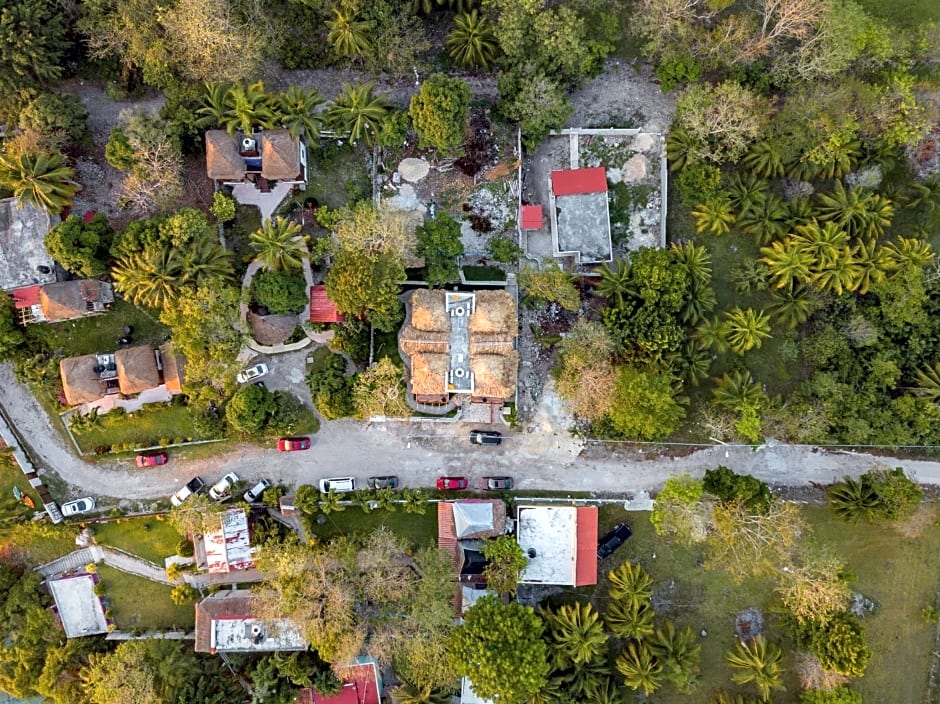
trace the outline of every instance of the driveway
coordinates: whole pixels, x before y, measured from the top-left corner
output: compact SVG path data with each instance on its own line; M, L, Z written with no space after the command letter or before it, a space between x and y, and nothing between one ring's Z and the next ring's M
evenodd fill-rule
M721 446L703 449L683 457L637 460L632 451L611 451L600 445L584 445L551 423L537 423L518 434L508 434L500 447L469 445L466 424L361 423L343 420L325 423L307 452L280 453L273 448L242 445L227 454L205 460L179 460L175 456L167 467L138 469L128 461L92 464L76 459L28 390L15 381L10 365L0 365L0 402L27 441L36 463L58 474L79 493L130 499L165 498L196 473L211 482L230 470L250 482L262 476L290 485L315 484L322 477L351 475L363 482L370 475L397 474L405 486L431 487L440 474L467 474L473 482L485 475L513 475L519 489L549 489L623 494L658 488L670 476L685 472L698 476L719 463L774 484L798 486L811 482L829 483L845 474L858 476L879 462L903 467L922 483L940 484L940 463L882 458L847 452L826 452L804 446L770 445L757 449Z

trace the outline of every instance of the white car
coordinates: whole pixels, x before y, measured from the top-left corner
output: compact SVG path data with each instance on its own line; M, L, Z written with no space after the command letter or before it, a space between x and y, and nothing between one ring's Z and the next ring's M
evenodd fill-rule
M95 509L96 505L95 499L91 497L85 497L80 499L68 502L61 505L61 512L63 516L68 517L89 512Z
M245 369L238 373L236 378L238 382L243 384L266 375L269 370L266 364L260 363Z
M230 488L240 480L235 473L227 473L216 483L209 489L209 495L212 499L217 501L228 497Z
M170 499L171 504L176 507L179 506L193 495L199 492L204 488L205 484L199 476L195 477L183 487L178 490Z
M355 491L355 479L352 477L335 477L333 478L325 478L319 480L319 489L321 493L326 493L333 492L338 494L343 493L347 493Z
M270 481L263 479L244 493L243 497L245 502L250 503L254 503L260 501L264 493L271 485Z

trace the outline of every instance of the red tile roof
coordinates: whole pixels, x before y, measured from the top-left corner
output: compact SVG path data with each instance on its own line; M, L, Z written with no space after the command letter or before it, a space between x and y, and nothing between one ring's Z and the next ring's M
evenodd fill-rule
M347 668L343 677L345 684L342 690L336 695L329 697L325 697L309 688L302 690L295 704L381 704L381 698L378 689L378 676L375 665L371 663L364 663Z
M343 322L345 318L343 314L339 313L335 305L329 299L324 285L320 284L310 288L310 321L314 323L334 323Z
M523 205L521 208L520 218L521 228L524 230L538 230L542 228L543 218L542 209L540 205Z
M575 586L597 585L597 554L598 532L598 510L596 506L577 507L577 540Z
M13 290L11 293L15 308L20 309L28 308L32 306L40 304L40 298L41 284Z
M607 192L606 170L602 167L577 169L551 172L552 193L556 196L575 195Z
M438 514L438 548L451 557L454 565L455 585L455 594L453 604L456 613L460 615L462 607L462 592L460 588L458 579L461 567L461 553L456 536L456 529L453 511L453 506L451 502L442 501L437 504Z

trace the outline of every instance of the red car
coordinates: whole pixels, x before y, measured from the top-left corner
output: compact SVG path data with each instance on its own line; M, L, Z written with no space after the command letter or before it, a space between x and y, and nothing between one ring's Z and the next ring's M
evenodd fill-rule
M467 477L462 476L458 477L448 477L439 477L436 485L438 490L464 490L468 488L469 484Z
M168 461L168 455L164 452L147 455L136 455L136 466L141 467L158 466L165 465Z
M277 442L277 450L285 452L306 450L311 447L311 442L309 438L305 437L300 437L296 438L280 438Z

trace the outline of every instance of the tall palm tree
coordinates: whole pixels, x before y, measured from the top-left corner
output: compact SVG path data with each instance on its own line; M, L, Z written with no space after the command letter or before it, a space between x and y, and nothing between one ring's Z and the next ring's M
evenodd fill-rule
M927 366L918 370L916 376L916 386L913 390L913 394L927 398L935 403L940 401L940 364L935 363L931 366Z
M726 654L726 659L730 667L735 670L731 677L732 681L738 684L754 684L763 700L768 701L772 690L785 690L782 682L781 663L783 654L779 647L772 643L768 643L761 634L746 643L739 642L734 649Z
M719 317L712 317L697 326L695 332L695 338L702 342L706 347L711 349L720 354L727 351L729 348L727 338L727 329Z
M598 270L600 279L596 287L597 294L609 300L616 306L621 306L628 295L634 294L631 276L631 268L629 262L625 260L615 260L615 262L602 264Z
M143 253L138 253L118 259L112 270L112 276L116 290L135 304L156 308L162 308L176 300L183 283L184 272L182 260L177 250L169 247L159 250L150 250Z
M744 407L760 405L766 398L760 384L754 381L750 371L738 369L724 374L720 378L715 380L715 386L712 391L714 405L731 410L737 410Z
M608 637L604 630L600 614L590 603L582 604L563 605L554 611L544 611L543 615L548 627L547 633L553 658L557 668L562 669L572 666L578 667L597 659L606 653Z
M818 165L817 177L829 180L836 179L841 179L855 168L861 155L859 140L849 140L842 143L832 144L824 162Z
M326 515L335 512L340 512L345 510L345 506L341 504L342 496L331 489L329 492L320 494L318 506L319 511Z
M766 309L776 322L791 331L806 322L812 314L816 307L816 300L804 286L798 286L788 290L770 292L774 300Z
M20 204L30 204L56 215L69 205L80 186L73 180L75 173L73 169L67 165L66 157L59 153L32 153L15 151L0 154L0 186L5 187L11 191Z
M195 111L198 116L197 124L204 128L221 126L226 123L226 113L229 108L229 93L232 85L225 83L217 83L213 84L205 83L205 93L200 102L200 107Z
M662 684L662 665L651 651L649 647L641 643L629 642L616 661L617 670L623 675L625 684L635 691L641 690L647 697L659 689Z
M614 600L605 611L604 619L610 631L619 638L626 640L641 640L653 634L655 629L653 623L654 611L648 603L636 609L629 603L622 601Z
M688 324L696 325L704 320L717 304L717 298L713 287L693 280L692 284L689 288L681 313L682 321Z
M368 141L373 140L379 125L391 110L391 105L385 96L373 95L374 83L356 85L344 84L342 91L331 103L326 113L326 120L334 127L349 133L349 137L354 143L363 137Z
M232 86L228 91L227 102L227 108L220 123L233 136L237 130L249 135L258 127L268 129L274 126L274 116L271 106L271 96L266 92L262 81L258 81L246 86L240 84Z
M271 220L264 222L260 228L249 236L250 243L258 252L257 259L262 262L266 269L277 271L301 268L303 258L307 253L306 244L301 235L301 225L286 218L276 217Z
M709 232L717 236L727 234L736 221L730 199L726 196L718 196L698 205L691 213L695 220L696 231L700 233Z
M681 689L686 689L700 671L699 667L701 648L695 635L689 627L677 630L671 621L666 621L662 629L658 629L650 642L650 646L657 659L662 663L665 678L675 684Z
M846 190L840 181L836 181L832 193L817 193L819 219L825 221L833 221L840 225L852 236L881 236L893 217L894 209L890 201L880 195L865 192L861 186L853 186Z
M298 86L290 86L287 91L279 93L275 102L275 120L282 127L287 129L293 138L297 138L302 136L314 138L319 136L321 119L315 112L316 107L324 102L323 98L315 88L305 89Z
M608 572L609 589L610 597L627 605L637 609L649 604L652 593L653 580L649 573L638 563L633 563L626 561L617 568Z
M328 31L327 40L337 55L341 57L360 57L369 51L372 45L369 39L369 34L373 27L373 22L357 19L357 14L345 8L333 8L334 18L325 22Z
M821 224L814 218L809 222L796 226L792 238L792 244L810 257L812 262L811 266L815 271L832 265L849 242L848 233L832 220Z
M475 9L468 13L459 14L454 18L455 27L447 36L445 44L451 58L459 65L466 67L478 67L484 70L488 69L497 54L498 47L492 27L486 17L481 15Z
M742 158L743 165L760 178L769 179L781 178L784 173L784 166L780 149L773 141L762 141L754 144Z
M403 506L405 513L419 515L425 515L427 508L427 497L426 493L419 489L405 489L403 492Z
M762 200L766 199L768 192L768 182L750 173L739 173L732 175L728 188L728 193L731 204L739 218Z
M695 337L691 337L686 340L681 349L671 354L668 358L677 376L683 378L694 386L698 386L700 382L708 378L709 373L713 360L713 356L708 346L702 341Z
M768 315L762 311L756 311L751 308L744 309L737 307L725 313L725 319L724 323L727 331L727 338L730 349L737 354L743 355L746 351L760 347L764 339L770 338L770 320Z
M812 283L821 291L834 293L841 296L844 291L854 291L858 288L861 272L855 257L855 249L846 244L839 252L838 256L826 267L816 270L812 276Z
M896 241L889 242L886 246L889 255L892 259L894 268L899 271L912 267L922 267L932 262L936 256L930 243L924 239L899 237Z
M567 671L560 676L560 682L566 697L573 701L593 701L595 692L604 684L610 673L610 670L605 651L603 655Z
M886 281L887 273L893 269L894 263L890 253L886 248L879 246L874 238L859 241L855 251L854 259L858 267L858 280L856 291L862 295L867 294L872 285Z
M672 243L671 249L677 262L686 270L692 280L704 284L711 283L712 272L710 255L705 247L691 242Z
M791 237L784 241L775 241L768 247L761 247L760 252L763 256L758 261L766 266L774 289L792 291L795 286L804 283L810 279L813 260L811 256L794 242Z
M826 489L826 493L830 508L836 516L849 522L857 522L863 519L872 521L883 506L882 501L870 484L845 476L842 481L834 483Z
M231 253L218 243L207 236L197 238L191 245L189 249L181 254L183 271L182 284L190 283L199 285L214 279L231 280L233 275L232 260Z
M781 238L788 232L788 213L786 205L777 195L770 193L757 200L739 216L737 223L740 228L746 234L755 238L759 244L765 244Z

